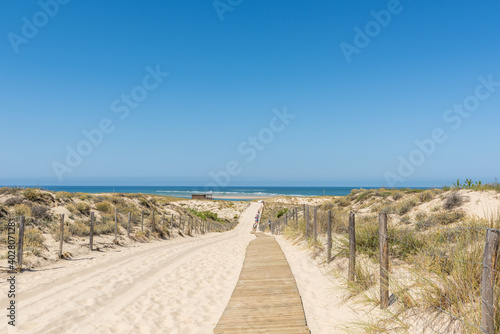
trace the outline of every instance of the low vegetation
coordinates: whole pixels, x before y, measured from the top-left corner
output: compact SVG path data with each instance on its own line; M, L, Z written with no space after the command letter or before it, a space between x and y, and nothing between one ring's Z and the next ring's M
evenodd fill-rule
M446 332L480 333L481 315L481 288L482 262L486 228L500 228L500 218L480 218L467 212L467 206L469 202L467 190L478 191L500 190L497 183L487 185L467 179L465 183L458 182L453 186L440 189L356 189L346 196L335 198L319 206L320 225L318 229L322 235L316 243L306 239L305 244L313 248L314 257L325 251L324 211L331 210L333 214L333 229L334 235L332 273L345 280L349 297L356 297L357 301L379 306L379 232L378 213L388 213L388 237L390 260L390 280L391 305L387 312L386 317L358 323L350 327L369 331L373 333L421 331L423 326L440 328ZM356 250L357 256L354 282L347 281L347 261L349 254L348 217L350 212L356 212ZM301 209L298 222L289 226L283 233L294 240L304 239L306 224ZM273 213L270 217L290 206L280 203L271 203L265 208ZM500 311L495 314L497 327L495 332L500 331ZM500 275L496 275L496 293L500 293ZM495 309L500 310L500 299L495 298Z
M94 212L94 236L100 238L94 239L95 243L108 243L114 239L115 225L115 208L117 212L118 227L117 232L122 238L120 242L129 242L123 238L127 233L129 213L131 218L131 236L134 240L144 242L154 238L164 238L179 235L185 235L178 224L178 215L196 217L208 221L217 222L217 226L222 229L225 225L230 228L234 226L233 222L245 207L231 202L214 201L212 207L223 210L222 217L216 212L211 211L203 206L203 202L196 202L192 209L187 209L184 203L178 203L185 200L171 197L139 194L97 194L61 192L52 192L40 189L3 187L0 191L0 258L7 258L7 224L13 221L18 222L20 216L25 216L25 262L30 263L39 263L51 259L58 253L54 249L61 237L60 228L61 214L65 215L63 241L81 250L81 245L88 245L88 238L90 234L90 213ZM171 221L172 214L175 218L174 224L161 224ZM205 209L197 211L197 205L201 205ZM153 211L155 215L155 227L153 230ZM140 223L144 217L144 226Z

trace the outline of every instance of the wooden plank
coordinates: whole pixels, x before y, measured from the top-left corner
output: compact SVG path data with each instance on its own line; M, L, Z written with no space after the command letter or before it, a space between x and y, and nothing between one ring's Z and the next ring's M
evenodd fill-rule
M292 272L280 246L273 237L257 232L257 239L253 240L248 247L240 276L229 302L217 325L214 330L215 334L230 333L244 333L309 334L310 332L308 328L299 292Z

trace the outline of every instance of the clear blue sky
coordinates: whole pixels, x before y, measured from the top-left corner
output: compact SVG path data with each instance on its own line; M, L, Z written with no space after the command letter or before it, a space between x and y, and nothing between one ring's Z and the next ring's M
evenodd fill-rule
M0 135L0 184L51 184L200 185L211 181L210 172L226 171L229 160L239 163L228 185L388 185L387 172L400 177L395 185L442 185L464 177L489 181L500 176L500 86L479 89L484 98L458 127L457 112L446 116L446 110L476 94L480 76L500 82L499 1L468 1L402 0L399 5L391 1L254 1L220 0L217 11L212 1L119 1L74 0L55 8L52 0L32 1L4 1L0 17L0 109L2 124ZM66 163L67 147L74 149L86 139L82 131L96 129L102 119L109 119L115 128L73 169ZM120 97L143 85L143 78L158 65L161 71L170 73L124 118L115 108L125 106ZM271 123L276 108L297 116L262 147L251 162L249 136L256 136ZM408 159L417 148L414 140L425 140L439 127L447 138L408 173L399 174L400 158ZM355 47L356 26L365 34L367 25L371 29L369 45L360 44L348 63L341 45ZM377 24L371 12L385 10L391 15L390 22L382 13ZM59 180L54 169L55 165L68 167Z

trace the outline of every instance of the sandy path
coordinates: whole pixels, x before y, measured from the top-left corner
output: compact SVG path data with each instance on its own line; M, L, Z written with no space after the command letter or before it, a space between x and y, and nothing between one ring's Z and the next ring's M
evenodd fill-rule
M328 269L323 266L319 266L317 261L312 259L310 255L310 251L296 245L281 236L277 236L277 240L285 254L295 278L302 300L307 321L311 334L338 333L346 334L346 329L350 329L352 333L361 331L352 327L353 322L361 320L366 320L369 318L368 313L375 311L355 304L352 300L344 302L345 287L345 282L327 273Z
M161 241L135 247L125 248L120 251L92 254L92 258L75 259L71 261L60 261L42 270L23 273L17 277L17 288L20 292L17 297L18 311L17 327L8 326L8 333L152 333L156 332L180 334L197 333L211 333L229 300L240 273L247 245L255 236L250 233L256 212L261 205L253 202L240 218L240 223L234 230L220 234L213 234L179 240ZM3 294L0 303L2 310L7 302ZM2 281L0 289L5 292L8 286ZM0 329L7 326L6 321L1 321Z

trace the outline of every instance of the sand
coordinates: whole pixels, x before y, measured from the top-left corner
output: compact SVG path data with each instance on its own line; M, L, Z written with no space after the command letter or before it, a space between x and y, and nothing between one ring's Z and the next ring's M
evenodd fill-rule
M211 333L227 304L239 276L248 244L255 236L250 234L255 215L261 204L252 202L240 218L240 223L234 230L219 234L213 233L192 238L158 241L147 244L138 244L104 252L94 252L84 257L75 257L71 260L59 261L52 265L23 273L17 277L18 326L14 329L3 320L0 324L1 333L6 326L8 333L170 333L178 334ZM7 304L6 295L1 294L0 305L3 310ZM7 291L7 283L2 279L0 290Z
M353 299L345 301L345 280L342 280L328 273L332 269L333 263L328 266L323 265L324 259L319 258L313 259L310 251L303 242L298 245L294 245L291 241L286 239L282 236L277 236L276 238L285 254L295 278L302 300L307 322L312 334L339 333L346 333L346 329L350 329L352 333L360 330L353 327L353 323L357 321L369 319L370 312L372 316L379 312L371 308L363 307Z

